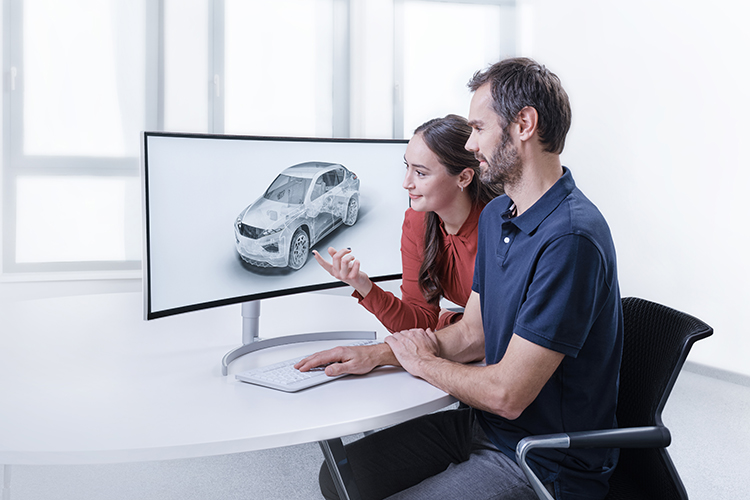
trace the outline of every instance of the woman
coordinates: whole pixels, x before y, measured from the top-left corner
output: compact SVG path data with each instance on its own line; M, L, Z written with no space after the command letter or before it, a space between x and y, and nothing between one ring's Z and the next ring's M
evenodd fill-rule
M461 314L441 309L439 304L442 297L460 306L465 306L471 291L476 250L479 214L486 204L499 193L479 181L479 164L472 153L463 148L471 133L471 128L465 119L454 114L431 120L418 127L408 144L405 155L406 172L403 187L408 191L411 203L405 214L401 239L402 267L401 300L374 284L360 268L360 263L351 253L351 249L327 249L332 261L328 262L316 251L312 251L318 263L334 277L352 286L356 290L353 294L365 308L374 314L390 332L413 328L439 329L457 320Z

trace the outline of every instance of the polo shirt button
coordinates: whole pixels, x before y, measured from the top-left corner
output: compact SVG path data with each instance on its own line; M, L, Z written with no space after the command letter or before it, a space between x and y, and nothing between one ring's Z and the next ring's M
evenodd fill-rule
M510 239L510 238L506 236L504 239L504 243L507 243L505 244L509 243Z

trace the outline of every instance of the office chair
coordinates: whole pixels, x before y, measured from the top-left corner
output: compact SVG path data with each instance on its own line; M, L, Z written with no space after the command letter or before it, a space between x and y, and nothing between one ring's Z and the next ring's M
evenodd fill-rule
M687 493L665 448L671 443L671 435L662 422L661 413L693 343L712 334L714 329L698 319L665 306L634 297L622 298L624 321L624 340L616 416L620 428L608 430L596 430L526 437L519 442L516 451L516 458L540 500L552 500L552 497L526 463L527 453L535 448L621 448L619 462L609 482L610 488L607 500L688 499Z

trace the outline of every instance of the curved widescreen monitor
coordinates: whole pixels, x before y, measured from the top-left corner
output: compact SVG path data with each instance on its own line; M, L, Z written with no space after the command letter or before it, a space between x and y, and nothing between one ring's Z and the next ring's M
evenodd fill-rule
M402 188L406 140L313 139L144 132L142 139L142 176L144 211L144 317L150 319L217 306L343 286L316 263L310 250L315 249L328 258L326 249L350 247L374 282L399 278L401 271L400 248L401 223L409 201Z

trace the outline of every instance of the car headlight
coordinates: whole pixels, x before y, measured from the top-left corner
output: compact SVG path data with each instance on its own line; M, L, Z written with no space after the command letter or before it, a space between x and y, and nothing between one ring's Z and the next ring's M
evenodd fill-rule
M259 238L261 238L275 234L281 232L283 229L283 225L282 227L265 229L265 230L261 232Z

